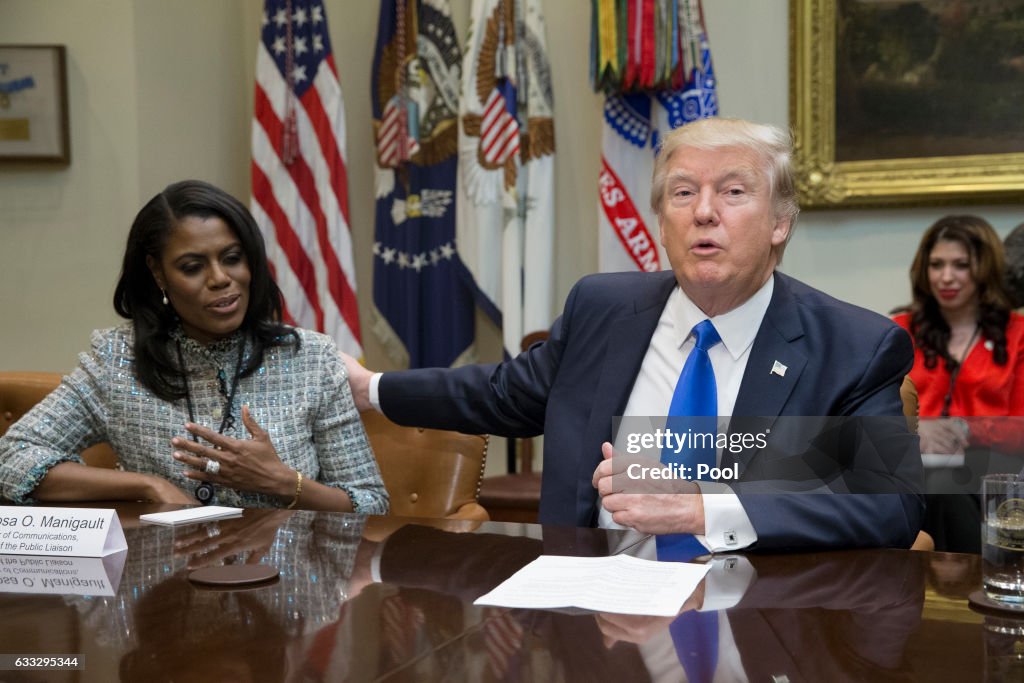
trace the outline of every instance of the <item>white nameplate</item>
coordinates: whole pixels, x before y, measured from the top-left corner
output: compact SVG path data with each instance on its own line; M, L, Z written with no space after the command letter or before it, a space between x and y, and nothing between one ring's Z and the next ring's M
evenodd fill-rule
M188 508L166 512L143 514L139 518L142 522L168 526L173 526L203 522L242 516L243 512L242 508L220 506L205 506Z
M112 509L54 508L2 506L0 510L0 554L95 557L101 557L127 548L127 543L116 512Z
M109 596L116 595L127 555L127 549L104 557L59 557L12 555L0 555L0 593L16 593Z

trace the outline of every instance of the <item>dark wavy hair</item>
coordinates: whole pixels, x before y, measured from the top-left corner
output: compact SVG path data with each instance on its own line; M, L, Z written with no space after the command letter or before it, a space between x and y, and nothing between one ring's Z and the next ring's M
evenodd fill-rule
M940 358L944 360L947 369L952 370L958 362L947 353L951 331L931 290L928 273L931 252L939 241L954 241L963 245L970 257L971 273L977 287L979 302L978 322L983 336L993 344L993 359L999 366L1007 363L1006 331L1012 306L1005 284L1005 262L1001 243L997 234L990 224L980 217L968 215L952 215L941 218L926 231L922 238L910 270L913 298L909 310L911 314L911 333L918 348L922 350L927 368L934 368Z
M264 351L269 346L300 342L294 329L281 324L282 306L280 290L270 273L263 238L250 212L236 199L219 188L199 180L185 180L170 185L150 200L138 213L129 232L120 276L114 294L114 309L121 316L132 321L134 329L135 372L140 381L156 395L166 400L182 399L186 393L184 369L179 367L169 345L170 334L179 324L173 307L162 304L163 296L147 264L147 256L159 261L171 233L182 220L191 217L203 219L217 217L224 221L241 243L251 275L247 310L240 329L252 344L252 352L240 376L248 376L262 364Z
M1003 244L1006 263L1007 286L1014 308L1024 307L1024 222L1013 229L1004 240Z

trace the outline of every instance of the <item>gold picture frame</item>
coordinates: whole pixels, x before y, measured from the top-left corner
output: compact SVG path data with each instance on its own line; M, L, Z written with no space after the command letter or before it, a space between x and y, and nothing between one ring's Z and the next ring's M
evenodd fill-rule
M842 13L854 9L876 12L880 3L853 4L860 0L790 0L790 119L794 135L798 187L802 206L808 208L844 208L860 206L908 205L1019 201L1024 199L1024 152L991 153L993 146L999 144L1001 131L993 130L987 141L988 152L950 155L896 155L892 158L867 158L848 160L837 154L837 66L841 22L849 19ZM876 147L871 154L885 149L885 140L876 140L872 131L862 135ZM921 140L944 141L941 135L920 133ZM913 83L909 69L898 84ZM923 109L914 115L924 119L931 110ZM849 58L848 43L844 43L844 60ZM849 84L843 81L843 95L849 94ZM843 117L850 118L844 105L850 99L844 99ZM968 152L975 151L966 144L960 145Z

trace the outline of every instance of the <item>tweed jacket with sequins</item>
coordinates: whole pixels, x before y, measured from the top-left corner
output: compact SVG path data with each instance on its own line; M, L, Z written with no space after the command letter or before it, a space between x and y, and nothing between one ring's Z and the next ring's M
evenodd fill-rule
M61 462L81 462L79 453L93 444L108 441L118 455L120 469L162 476L189 493L196 484L184 476L184 466L172 458L171 437L188 435L183 426L190 416L186 400L168 401L156 397L134 374L133 328L128 324L92 333L90 352L80 354L79 366L47 397L21 418L0 440L0 497L19 503L34 503L31 493L50 468ZM345 369L333 341L323 334L297 329L301 343L267 347L260 368L240 381L231 409L235 419L223 432L232 438L248 438L241 417L241 406L247 404L256 422L267 431L282 461L308 478L347 491L357 512L380 515L388 510L388 497L352 397ZM235 376L241 334L204 346L176 331L172 333L171 345L180 344L187 373L196 422L217 431L221 424L226 401L217 373ZM272 507L287 504L272 496L217 487L214 502L218 504L245 507Z

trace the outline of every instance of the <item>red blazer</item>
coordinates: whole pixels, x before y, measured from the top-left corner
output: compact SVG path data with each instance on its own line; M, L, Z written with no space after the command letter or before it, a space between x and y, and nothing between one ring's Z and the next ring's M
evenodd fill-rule
M1006 365L997 365L993 359L990 342L983 337L970 351L957 378L949 411L950 416L976 417L1024 416L1024 316L1012 312L1006 331L1008 359ZM915 362L910 374L919 395L919 414L923 417L939 417L949 386L950 374L941 358L932 369L925 368L924 353L915 346ZM1014 453L1024 450L1024 421L970 419L970 441L972 446L986 446L1002 452ZM894 321L909 332L911 317L908 312L894 317Z

